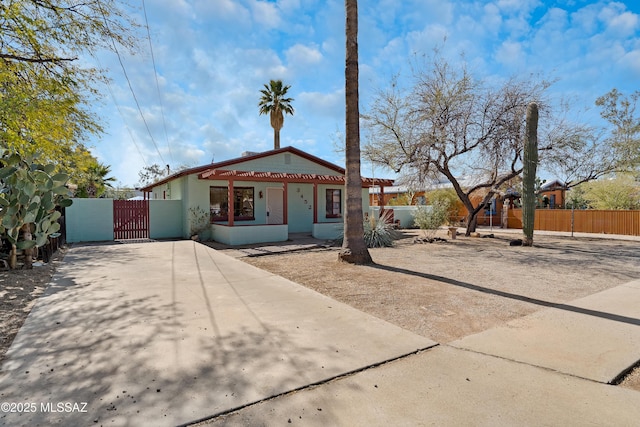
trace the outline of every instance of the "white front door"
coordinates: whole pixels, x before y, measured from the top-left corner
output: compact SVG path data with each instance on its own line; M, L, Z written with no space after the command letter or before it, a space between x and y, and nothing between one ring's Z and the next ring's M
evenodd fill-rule
M283 188L267 188L267 224L283 224L284 218L283 210L284 206L283 200L284 190Z

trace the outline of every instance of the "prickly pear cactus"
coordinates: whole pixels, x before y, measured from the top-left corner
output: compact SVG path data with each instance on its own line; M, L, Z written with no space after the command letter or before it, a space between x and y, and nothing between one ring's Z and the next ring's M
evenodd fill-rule
M21 158L18 154L0 151L0 235L7 239L12 246L12 251L9 261L11 269L16 267L16 250L21 249L26 251L25 267L30 268L31 252L34 248L42 246L46 243L49 236L59 230L60 226L57 221L61 214L55 210L56 206L69 207L72 201L68 198L69 192L65 185L68 179L66 174L53 174L56 166L52 165L42 166ZM22 239L19 238L22 231Z
M528 106L526 116L526 125L523 158L523 183L522 206L523 242L523 246L532 246L533 242L535 211L536 202L535 187L538 158L537 128L538 124L538 107L535 102L531 102Z

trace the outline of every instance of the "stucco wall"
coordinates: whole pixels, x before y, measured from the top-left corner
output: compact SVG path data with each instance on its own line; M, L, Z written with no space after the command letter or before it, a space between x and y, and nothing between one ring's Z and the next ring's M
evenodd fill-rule
M339 175L341 174L332 169L323 166L307 159L291 153L278 153L270 156L238 163L233 165L220 168L223 169L232 169L244 171L251 171L262 172L275 171L291 173L323 174L328 175Z
M178 238L183 237L182 221L183 219L182 204L182 200L151 200L149 203L149 226L150 238L155 239Z
M113 229L114 222L113 213L113 199L87 199L73 198L73 204L65 209L66 233L67 233L66 240L71 243L78 242L109 241L113 240L114 236Z

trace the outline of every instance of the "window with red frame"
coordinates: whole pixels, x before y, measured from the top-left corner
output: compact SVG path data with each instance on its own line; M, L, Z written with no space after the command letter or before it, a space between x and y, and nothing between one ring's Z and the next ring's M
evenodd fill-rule
M326 218L338 218L342 216L342 195L341 197L342 189L326 189Z
M255 220L254 203L254 187L234 187L234 221ZM210 207L211 221L228 221L228 216L229 203L228 196L228 187L222 187L212 186L210 189Z

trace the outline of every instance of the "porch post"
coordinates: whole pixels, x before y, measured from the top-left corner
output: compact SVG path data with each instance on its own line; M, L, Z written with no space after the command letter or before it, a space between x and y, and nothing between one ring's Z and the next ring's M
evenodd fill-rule
M229 178L228 185L228 226L233 227L234 225L234 214L235 210L234 207L234 189L233 180Z
M283 198L283 224L287 225L288 223L288 181L285 180L283 183L284 187Z
M318 221L318 191L317 184L315 181L313 184L313 222L315 225Z

